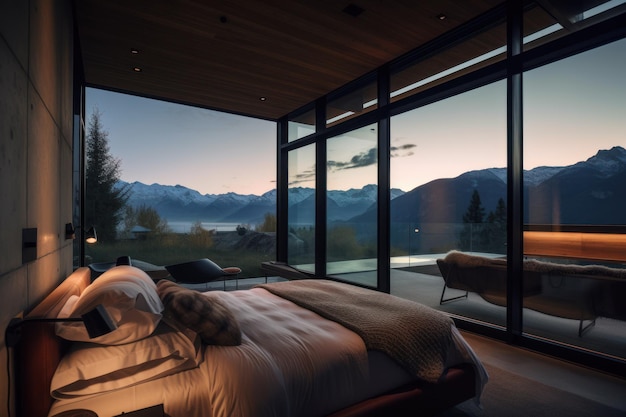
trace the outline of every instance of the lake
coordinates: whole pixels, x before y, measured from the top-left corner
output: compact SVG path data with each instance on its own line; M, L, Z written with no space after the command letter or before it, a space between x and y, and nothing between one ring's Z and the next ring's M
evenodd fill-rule
M241 223L230 223L208 222L201 222L202 228L208 231L215 230L221 232L231 231L235 231L237 226L241 225ZM174 233L189 233L192 226L197 222L189 221L168 221L168 224Z

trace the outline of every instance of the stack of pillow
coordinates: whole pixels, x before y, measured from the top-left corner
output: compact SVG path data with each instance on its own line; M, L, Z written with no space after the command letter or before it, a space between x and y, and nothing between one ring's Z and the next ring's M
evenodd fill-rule
M51 385L51 395L56 398L67 398L100 393L133 385L197 367L202 360L201 344L236 345L241 344L241 332L234 316L215 294L192 291L167 280L161 280L158 285L143 271L133 266L121 265L110 269L100 276L78 296L74 296L69 299L59 314L59 318L79 317L99 305L103 306L117 326L112 332L90 339L82 322L57 323L56 330L58 336L74 342L56 370Z

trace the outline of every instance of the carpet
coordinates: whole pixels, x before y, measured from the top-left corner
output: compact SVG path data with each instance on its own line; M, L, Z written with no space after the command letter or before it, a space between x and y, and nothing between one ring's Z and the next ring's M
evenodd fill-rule
M484 364L489 374L490 379L485 388L481 399L482 409L478 408L472 400L437 415L439 417L562 417L625 417L625 412L577 395L520 376L490 365Z

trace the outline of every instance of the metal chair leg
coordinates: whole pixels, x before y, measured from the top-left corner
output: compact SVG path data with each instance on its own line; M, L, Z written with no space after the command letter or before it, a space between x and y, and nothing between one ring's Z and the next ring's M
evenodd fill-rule
M443 290L440 299L440 305L441 305L447 302L452 301L463 298L468 298L468 291L466 291L464 295L453 297L446 299L444 299L445 289L446 291L446 285L444 284Z
M578 336L581 337L582 337L584 333L588 331L591 327L595 326L596 320L594 317L587 325L583 326L583 324L584 320L582 318L579 323L579 327Z

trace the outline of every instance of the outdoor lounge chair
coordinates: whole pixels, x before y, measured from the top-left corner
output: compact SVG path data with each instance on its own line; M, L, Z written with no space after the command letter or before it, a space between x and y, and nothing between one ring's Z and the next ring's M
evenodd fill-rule
M226 288L226 280L233 279L237 280L236 285L238 289L238 274L241 273L241 269L237 267L231 267L223 268L207 258L197 260L164 266L174 280L178 283L189 284L199 284L222 280L224 283L224 291Z

